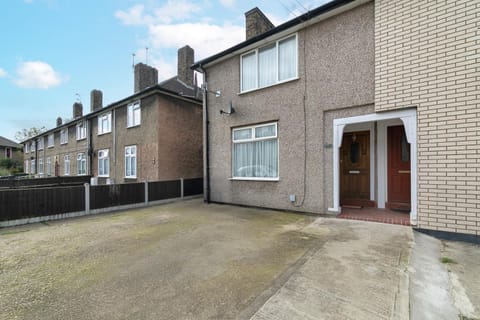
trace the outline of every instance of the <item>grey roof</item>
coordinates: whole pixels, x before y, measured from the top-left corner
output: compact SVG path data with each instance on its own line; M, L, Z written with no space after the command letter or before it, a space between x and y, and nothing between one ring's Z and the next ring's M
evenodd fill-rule
M19 149L23 147L19 144L2 136L0 136L0 146L16 148L17 148Z
M188 85L180 80L179 80L177 76L176 76L169 79L163 81L159 83L159 86L163 88L177 93L182 96L190 97L198 99L201 99L201 89L192 85Z

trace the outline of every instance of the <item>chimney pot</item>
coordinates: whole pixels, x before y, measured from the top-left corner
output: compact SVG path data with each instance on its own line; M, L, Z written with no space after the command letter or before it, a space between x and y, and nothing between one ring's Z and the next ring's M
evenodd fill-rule
M73 105L73 117L74 119L82 117L83 113L83 105L79 102L75 102Z
M263 13L257 6L245 13L246 23L246 41L269 30L275 27L273 24Z
M62 118L61 117L57 117L56 121L56 125L57 127L62 125Z
M91 91L90 96L91 112L98 110L102 108L103 108L103 95L102 91L95 89Z
M142 63L135 64L134 75L134 93L139 92L149 87L154 86L158 84L158 72L155 68Z
M194 84L194 71L190 68L194 61L194 50L190 46L186 45L178 50L177 74L179 80L188 85L193 86Z

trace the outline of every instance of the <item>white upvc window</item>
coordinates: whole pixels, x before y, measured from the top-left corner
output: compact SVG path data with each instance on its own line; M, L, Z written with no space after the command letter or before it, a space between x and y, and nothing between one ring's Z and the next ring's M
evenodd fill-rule
M29 153L29 146L30 146L28 142L26 144L25 142L24 149L24 153Z
M51 176L52 168L51 163L51 159L52 158L48 157L46 159L46 174L47 176Z
M109 151L110 150L107 149L103 150L99 150L98 153L98 176L101 177L109 177Z
M27 160L25 160L24 169L24 173L29 174L29 161Z
M35 141L32 141L30 147L30 152L34 153L35 151L35 145L36 147Z
M36 174L36 161L37 160L33 159L31 161L31 168L30 173L32 174Z
M137 159L136 146L128 146L126 147L125 148L125 178L136 178L136 169Z
M68 128L65 128L60 131L60 144L67 144L68 142Z
M84 121L80 121L82 122L77 123L76 128L76 139L79 140L85 139L87 134L86 122Z
M232 142L233 146L232 167L232 178L251 180L278 180L279 176L278 171L279 165L278 144L277 123L264 124L246 127L236 128L232 130Z
M54 133L50 134L48 136L48 148L50 148L54 147Z
M70 176L70 156L68 155L64 155L64 175L68 176L69 174Z
M40 158L38 162L38 173L41 175L45 174L44 173L44 165L43 158Z
M44 137L40 137L38 140L38 150L43 150L44 148Z
M78 153L77 156L77 175L86 175L86 154L84 153Z
M132 103L127 106L127 127L131 127L140 125L141 121L141 115L140 100L136 102Z
M98 135L99 135L111 132L111 112L109 112L98 116Z
M241 56L241 77L241 92L245 92L273 85L298 78L298 51L297 34L286 37L268 45L262 47L246 53Z

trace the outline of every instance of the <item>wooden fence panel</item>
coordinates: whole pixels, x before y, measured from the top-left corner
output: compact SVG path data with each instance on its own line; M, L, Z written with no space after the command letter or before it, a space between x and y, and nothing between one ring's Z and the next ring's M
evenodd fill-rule
M145 187L144 183L129 183L127 184L107 185L95 186L91 186L90 191L90 209L95 209L111 207L137 203L141 203L145 201Z
M39 188L35 189L21 189L0 191L0 221L12 220L19 219L60 214L71 212L85 211L85 195L83 186L75 186L73 187Z
M203 192L203 178L194 178L192 179L184 179L184 196L188 196L202 194Z
M166 181L148 182L148 200L151 201L162 200L172 198L176 198L181 196L181 184L180 180L174 180L170 181Z

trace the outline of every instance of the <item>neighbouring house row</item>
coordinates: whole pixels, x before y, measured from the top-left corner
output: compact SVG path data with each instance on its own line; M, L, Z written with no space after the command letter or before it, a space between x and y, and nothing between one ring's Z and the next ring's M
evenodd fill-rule
M368 207L389 208L406 212L410 217L411 224L418 228L475 235L480 235L480 137L479 78L479 46L480 2L464 0L449 1L335 0L275 27L257 7L246 13L246 40L217 54L196 62L192 68L203 73L205 89L204 106L204 196L207 201L309 212L339 214L344 207Z
M21 165L22 159L23 158L21 153L22 147L22 145L15 142L4 137L0 136L0 160L6 159L10 159L14 164Z
M26 173L40 177L55 176L88 175L93 176L93 183L118 183L150 180L149 181L200 177L202 173L202 120L201 93L198 89L190 66L194 60L194 51L188 45L178 50L178 75L159 84L157 69L141 63L134 66L134 82L135 94L104 107L102 100L102 92L98 90L91 91L91 112L83 116L83 105L78 102L73 104L73 119L65 123L58 117L56 127L24 142L24 168Z

